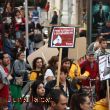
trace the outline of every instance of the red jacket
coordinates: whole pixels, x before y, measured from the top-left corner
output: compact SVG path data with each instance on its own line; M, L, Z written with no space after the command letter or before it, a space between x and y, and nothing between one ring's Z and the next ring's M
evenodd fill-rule
M48 12L50 7L51 6L47 3L45 7L46 12Z
M90 75L89 76L90 79L95 79L98 75L99 77L99 71L98 64L95 60L93 63L93 67L91 69L91 63L87 60L85 61L81 64L80 65L81 70L82 74L86 71L88 71ZM89 86L89 81L88 80L84 80L83 82L82 80L82 85L87 86Z
M7 106L8 102L9 92L9 85L4 85L2 89L0 91L0 101L1 101L2 98L2 102L0 102L0 104L0 105ZM4 68L5 71L8 75L8 69L6 68ZM2 80L0 78L0 83L2 83Z

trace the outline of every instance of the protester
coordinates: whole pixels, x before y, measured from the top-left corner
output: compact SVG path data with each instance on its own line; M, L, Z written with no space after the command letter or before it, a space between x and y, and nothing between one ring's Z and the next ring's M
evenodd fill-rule
M17 98L21 98L22 97L21 93L22 87L23 86L27 83L26 82L22 83L24 82L22 81L27 81L27 74L31 72L27 69L31 67L24 61L25 56L24 53L25 52L20 51L22 52L18 52L17 57L17 58L14 63L12 68L13 70L13 74L12 72L14 79L14 80L10 87L12 96L12 98L17 99ZM22 107L20 102L18 101L19 102L14 102L13 104L16 109L18 110L22 110ZM18 79L19 81L20 82L17 81Z
M44 61L42 57L38 57L34 59L33 62L33 70L31 71L30 78L29 79L33 81L38 80L42 80L43 81L44 80L44 76L45 66Z
M24 18L25 18L25 11L23 7L20 9L20 11L21 17Z
M5 5L2 15L3 19L1 20L3 20L3 24L5 31L9 31L11 23L12 23L12 18L14 14L14 11L11 3L8 1Z
M31 100L30 101L30 102L28 106L27 105L27 110L46 110L46 103L45 99L47 99L43 96L45 96L45 90L43 82L39 80L38 80L34 82L31 87L31 92L30 99L33 99Z
M3 16L7 17L11 17L13 12L12 4L9 2L8 1L5 7L5 9L3 13Z
M91 86L92 91L95 91L93 92L97 95L97 99L99 95L98 96L99 92L99 86L100 88L99 81L99 69L98 64L95 60L94 56L94 52L88 52L87 54L87 58L81 65L80 63L81 73L86 75L87 78L84 80L82 80L81 84L83 85L81 86L88 90L88 87L89 89L91 84Z
M93 110L109 110L109 102L107 93L106 89L107 91L107 87L104 91L106 91L106 95L105 98L102 99L96 102L93 108ZM109 95L110 93L110 88L109 90ZM109 96L109 98L110 98L110 97Z
M9 72L7 68L8 64L9 66L9 59L10 61L9 56L7 53L2 53L0 54L0 58L2 61L0 67L0 107L7 106L8 107L9 92L9 79L8 78Z
M50 23L51 24L55 25L58 24L58 16L56 11L55 10L52 18L52 19Z
M97 61L99 56L108 54L107 50L106 52L107 46L107 40L103 38L101 40L100 38L99 45L100 43L100 48L96 51L95 52L95 59L96 57Z
M39 22L39 12L36 6L35 6L33 11L32 12L32 21L36 27L37 22L38 24Z
M54 90L50 91L50 95L49 96L51 100L50 101L50 108L49 106L48 110L66 110L67 106L67 98L63 92L61 90L57 89L52 89Z
M96 41L91 43L88 47L87 51L89 52L90 51L94 51L94 52L98 49L100 48L99 42L102 37L103 39L103 36L97 35L96 37Z
M106 52L107 46L107 40L105 38L101 38L103 39L100 39L99 44L100 44L100 48L96 51L95 52L95 56L94 54L95 59L97 59L98 61L99 56L105 55L109 54L107 50ZM100 84L99 98L99 99L104 97L105 91L103 91L105 87L106 83L105 81L101 81Z
M48 62L49 65L48 66L44 76L44 80L45 86L47 82L53 80L57 79L56 78L56 73L58 66L58 56L52 56L50 60Z
M16 10L15 23L15 28L16 34L16 38L20 38L21 36L21 32L20 28L23 22L22 19L21 14L19 10Z
M30 71L29 72L28 67L24 59L25 55L24 52L26 47L25 40L26 36L25 35L25 17L24 8L21 9L16 11L13 10L13 3L9 2L11 3L6 3L7 5L7 10L3 9L7 12L2 15L6 14L6 19L0 21L0 29L1 33L5 35L5 38L1 39L0 37L0 52L2 51L1 50L6 52L11 56L12 60L14 63L10 69L12 69L13 81L12 79L10 87L11 91L12 99L16 99L29 96L28 95L28 93L32 92L30 97L44 97L45 92L47 94L46 95L50 93L53 88L58 88L62 91L61 92L57 91L56 95L54 95L52 100L50 101L51 105L48 110L66 110L67 108L66 104L69 104L72 94L77 92L80 93L83 88L81 88L87 86L92 90L93 90L90 86L90 79L99 80L98 71L98 65L94 58L94 54L97 60L100 55L104 55L109 53L106 50L107 46L107 42L104 38L100 38L94 42L88 47L86 59L82 56L80 60L75 62L73 62L68 57L64 58L64 53L62 57L62 62L60 62L62 67L60 72L59 87L56 86L57 80L58 65L59 61L58 60L58 56L52 56L48 63L47 67L46 68L42 57L37 57L33 60L32 65L32 70ZM29 9L30 12L32 12L32 19L33 20L29 19L29 45L28 43L29 54L33 52L41 47L45 44L44 39L45 38L47 38L43 32L44 27L48 27L45 23L45 15L43 16L44 18L44 22L40 24L40 20L41 22L43 20L41 14L43 13L48 14L49 6L50 5L48 1L47 0L47 5L45 6L46 12L40 12L39 8L36 7L32 10ZM30 102L28 107L27 105L27 109L33 109L31 110L37 109L46 110L45 105L44 103L38 103ZM58 24L58 15L56 11L54 11L54 16L53 14L52 19L49 24L56 25ZM107 23L108 27L101 31L101 35L103 35L106 39L106 35L108 40L109 34L109 25L110 23ZM24 110L21 105L22 101L21 103L17 101L17 103L13 102L14 108L15 109L20 110ZM85 101L78 106L80 106L82 110L86 110L89 106L89 104L85 104L87 100L83 100ZM16 78L18 77L22 77L25 82L20 85L19 86L16 82ZM100 86L101 90L100 93L96 91L97 95L101 95L100 99L104 95L105 95L104 87ZM95 85L97 81L93 81L95 82L92 82L92 86L96 86L96 89L99 90L99 85ZM34 82L32 81L36 81L32 86L30 89L30 85ZM3 95L7 97L7 94L5 95L6 89L2 95ZM4 88L7 85L9 89L9 84L4 84ZM84 99L87 99L88 96L85 95ZM14 31L10 31L11 27L12 27ZM84 32L79 34L86 34L85 30ZM1 60L0 61L1 66L3 62L2 60ZM40 82L37 86L36 82ZM80 95L78 95L77 99L79 99ZM43 96L41 96L41 90L43 95ZM30 73L28 78L27 74ZM5 27L5 23L7 27L6 29ZM14 35L12 36L10 38L10 35ZM99 35L98 37L103 37ZM23 86L26 84L28 86ZM1 95L1 89L0 91L0 95ZM2 82L1 79L0 77L0 81ZM22 91L22 96L21 93L21 89ZM7 32L6 30L8 30L8 34ZM8 64L9 66L9 62L8 60ZM44 90L44 86L45 84L45 88ZM15 13L12 12L14 11ZM17 60L16 58L17 55ZM7 108L7 103L6 106ZM46 92L45 91L46 88Z
M102 99L96 102L94 107L93 110L100 110L98 109L103 110L109 110L108 107L108 102L107 98L103 99Z
M81 65L80 63L81 71L82 73L86 73L86 76L91 79L98 79L99 75L98 64L95 60L94 56L94 52L91 52L91 51L87 53L87 58ZM87 86L89 86L89 82L87 81L88 79L86 81L85 80L83 84Z
M11 39L10 36L9 32L6 32L4 38L5 36L4 40L3 51L9 54L13 60L13 54L14 44L13 44Z
M20 29L23 35L24 33L25 35L25 11L22 7L20 10L20 12L22 20L21 27L20 25Z
M34 31L34 39L35 45L35 49L39 49L40 47L44 45L44 39L43 41L44 36L42 30L44 27L40 25L42 24L38 23L34 26L36 27Z
M86 80L88 76L87 77L87 72L86 72L82 74L81 75L81 70L80 65L77 61L76 63L72 63L69 73L69 76L72 81L73 87L78 90L80 91L82 83L81 85L81 82L82 80ZM82 62L82 61L80 62L81 64ZM85 61L83 61L83 62L84 62Z
M66 96L67 96L68 102L69 104L72 94L75 92L77 92L73 87L71 83L72 82L70 82L67 80L68 70L62 67L60 73L59 85L59 89L61 89L62 93L63 91ZM55 84L57 84L56 80L51 80L53 81L49 81L46 85L45 87L46 89L46 94L50 94L48 93L53 89L51 88L55 88L57 85Z
M79 94L74 94L71 99L70 105L70 109L73 110L90 110L91 106L90 108L90 102L91 104L89 97L86 93L81 93Z
M72 62L72 60L66 57L64 59L63 57L62 64L61 63L62 67L63 67L69 71L67 72L69 72Z
M15 45L13 50L14 58L15 59L16 59L17 53L21 51L25 51L25 43L23 38L20 38L15 40Z

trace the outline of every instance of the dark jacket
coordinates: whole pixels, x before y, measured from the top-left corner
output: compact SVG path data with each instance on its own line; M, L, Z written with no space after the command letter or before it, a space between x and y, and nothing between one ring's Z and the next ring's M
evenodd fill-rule
M12 51L14 46L11 40L12 39L6 38L5 37L4 44L4 51L7 53L13 58L13 52Z
M67 80L66 79L67 85L67 86L69 94L68 94L63 90L63 86L61 85L60 84L60 88L68 98L69 100L68 99L68 104L69 104L72 94L76 92L76 91L73 87L71 83ZM48 95L51 90L56 86L56 80L51 80L53 81L49 81L46 85L45 87L46 91L46 95ZM68 95L69 95L69 96L68 97Z
M45 110L45 108L42 104L34 103L29 103L29 107L28 105L27 110Z
M58 22L58 15L53 15L52 20L50 24L57 24Z
M106 27L102 28L101 33L109 33L110 31L110 27L104 26ZM110 33L109 35L105 35L103 36L106 40L110 40Z

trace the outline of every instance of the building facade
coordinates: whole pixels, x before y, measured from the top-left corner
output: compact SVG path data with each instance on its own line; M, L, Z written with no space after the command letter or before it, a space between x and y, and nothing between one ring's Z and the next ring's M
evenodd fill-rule
M49 17L50 19L53 13L53 11L57 11L59 16L59 22L66 24L71 24L76 25L81 24L81 21L83 17L83 13L84 11L86 12L87 3L86 1L88 0L48 0L50 3Z

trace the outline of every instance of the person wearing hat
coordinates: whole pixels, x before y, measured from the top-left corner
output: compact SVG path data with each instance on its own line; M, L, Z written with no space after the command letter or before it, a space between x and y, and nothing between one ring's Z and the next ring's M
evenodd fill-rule
M85 72L89 74L87 74L88 76L88 78L87 79L82 81L82 85L85 87L86 85L86 87L90 87L90 79L96 80L96 81L91 83L91 85L96 87L97 88L96 92L98 93L98 91L99 85L97 85L98 83L97 84L99 77L99 73L98 64L95 59L94 56L94 52L93 51L89 51L88 53L87 51L87 58L84 62L80 64L81 72L83 75Z
M87 59L83 62L80 64L81 72L83 75L86 71L88 78L92 79L96 79L97 78L99 73L98 68L98 64L95 60L94 56L94 52L92 51L91 51L87 52L86 56L87 54ZM83 82L84 85L89 86L89 84L88 80L87 80Z

